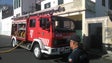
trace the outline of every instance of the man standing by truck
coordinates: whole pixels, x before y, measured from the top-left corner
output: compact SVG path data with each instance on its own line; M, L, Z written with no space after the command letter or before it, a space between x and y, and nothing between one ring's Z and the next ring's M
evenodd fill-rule
M80 47L80 42L79 44L80 40L80 37L76 35L72 35L70 39L70 47L73 51L72 52L69 56L68 59L69 63L89 63L89 61L87 53Z

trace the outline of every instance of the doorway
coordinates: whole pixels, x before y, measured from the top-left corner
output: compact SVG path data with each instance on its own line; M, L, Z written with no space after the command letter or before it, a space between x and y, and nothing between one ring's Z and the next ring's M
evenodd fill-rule
M88 29L89 37L89 41L90 49L102 49L102 23L90 23L88 28L89 30Z

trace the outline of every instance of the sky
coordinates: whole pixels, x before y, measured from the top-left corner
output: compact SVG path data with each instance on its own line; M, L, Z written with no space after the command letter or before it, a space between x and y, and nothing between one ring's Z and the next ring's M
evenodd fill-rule
M8 4L12 5L13 4L13 0L0 0L0 4Z

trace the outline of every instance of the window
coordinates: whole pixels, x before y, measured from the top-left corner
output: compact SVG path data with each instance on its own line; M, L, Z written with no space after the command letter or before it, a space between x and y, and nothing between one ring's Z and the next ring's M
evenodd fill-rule
M52 17L53 25L53 30L56 31L66 32L70 31L72 31L70 32L75 31L75 21L72 20L68 18L62 17L58 17L54 16Z
M105 0L102 0L102 6L105 6Z
M14 9L18 8L19 6L20 8L20 2L22 1L18 0L14 0Z
M18 0L18 7L20 7L20 0Z
M49 3L51 2L47 3L44 5L44 9L49 8L51 7L51 3Z
M49 18L41 18L40 21L40 27L45 28L46 27L49 20L47 19Z
M16 7L17 5L16 0L14 0L14 9L18 8Z
M41 5L40 4L36 4L36 11L42 10L41 9Z
M63 4L63 0L58 0L58 5Z
M112 0L109 0L109 9L111 9L112 11Z
M30 27L35 27L36 23L36 20L35 19L31 19L30 22Z
M16 14L16 17L19 17L20 15L20 13Z

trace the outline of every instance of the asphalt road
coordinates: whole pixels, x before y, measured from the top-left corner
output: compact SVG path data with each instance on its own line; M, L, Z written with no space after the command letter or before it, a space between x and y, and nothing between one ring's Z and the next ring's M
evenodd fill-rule
M0 59L0 63L67 63L67 57L66 55L64 59L63 59L59 56L46 57L41 60L39 60L34 57L33 53L25 49L21 48L17 48L17 49L9 53L1 54L0 53L0 57L2 57L2 59ZM1 36L0 34L0 51L5 50L7 50L13 47L11 47L11 42L10 37L5 36ZM112 60L108 60L103 58L94 58L96 59L92 59L91 58L90 63L112 63ZM91 55L90 57L92 57ZM111 56L110 58L112 58Z
M61 56L56 56L46 57L40 60L36 59L33 54L33 53L25 49L21 48L17 48L17 49L9 53L0 54L0 55L2 58L0 61L0 63L66 63L66 59L63 59L59 57ZM10 37L5 36L1 36L0 34L0 51L5 50L7 50L13 47L11 47L11 42Z

